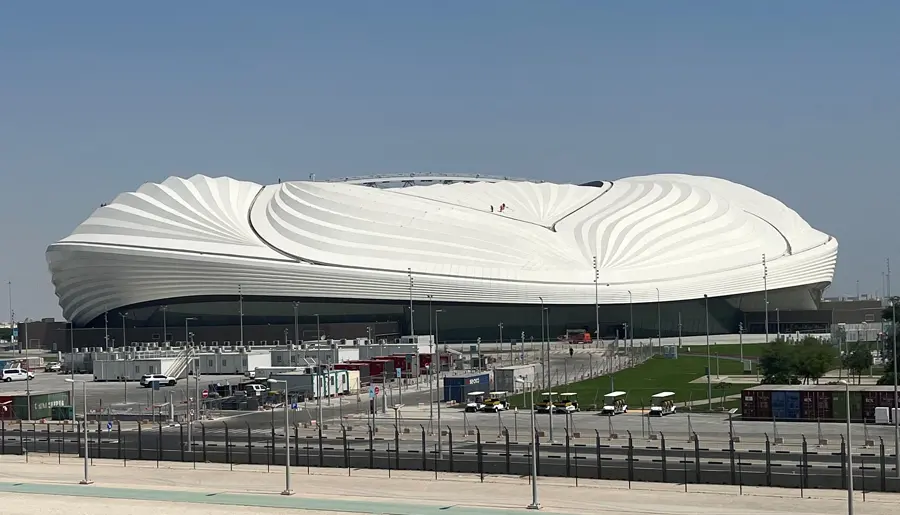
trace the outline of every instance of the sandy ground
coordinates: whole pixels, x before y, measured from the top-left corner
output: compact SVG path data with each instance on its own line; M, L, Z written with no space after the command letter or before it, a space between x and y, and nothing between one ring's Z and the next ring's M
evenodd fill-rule
M545 511L560 514L652 514L665 515L698 514L734 515L767 514L821 515L847 512L846 492L808 489L802 499L799 490L745 487L741 496L737 487L690 485L686 494L683 485L634 483L631 490L624 482L580 480L577 488L573 480L540 478L540 501ZM449 504L455 508L448 513L482 513L484 508L521 510L531 501L531 489L526 477L491 477L481 484L477 476L441 474L436 481L433 474L405 471L387 476L387 471L353 470L351 478L342 469L313 469L308 476L306 468L293 469L293 487L297 493L291 499L303 498L333 500L334 506L328 513L379 513L379 504L408 504L429 511ZM83 488L115 487L135 490L163 490L172 492L249 493L277 497L284 484L284 468L240 467L231 472L227 466L200 464L195 472L189 464L165 463L157 470L154 462L129 462L125 469L120 462L96 462L90 471L95 484ZM178 513L185 515L232 513L325 513L320 511L275 509L175 502L136 501L32 494L0 493L4 515L32 515L37 505L45 515L71 515L105 513ZM32 456L29 464L18 456L0 456L0 482L38 484L76 484L82 473L81 461L65 458L60 465L52 458ZM856 493L856 514L895 514L900 495L872 493L863 503L862 494ZM348 509L340 504L347 501L361 501L368 504L368 511Z

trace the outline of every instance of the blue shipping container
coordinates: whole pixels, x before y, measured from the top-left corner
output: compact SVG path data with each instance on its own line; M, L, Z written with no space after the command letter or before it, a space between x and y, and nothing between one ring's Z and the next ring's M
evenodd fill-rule
M800 400L800 391L787 391L785 394L786 418L792 420L799 420L801 411Z
M786 399L785 391L774 391L772 394L772 415L774 420L787 418Z
M459 403L465 402L467 396L470 392L479 391L490 392L490 373L474 374L476 375L445 377L443 379L443 402L450 401L455 401Z

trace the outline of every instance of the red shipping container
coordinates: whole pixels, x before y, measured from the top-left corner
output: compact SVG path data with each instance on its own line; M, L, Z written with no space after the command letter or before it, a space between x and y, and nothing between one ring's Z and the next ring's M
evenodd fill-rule
M800 418L803 420L815 420L817 417L818 401L816 393L819 393L812 391L800 391L800 405L801 413Z
M754 392L756 399L756 415L758 419L765 420L772 420L772 391L754 390Z
M756 418L756 405L754 392L751 390L744 390L742 393L742 399L741 414L743 419L752 419Z
M816 411L815 416L817 420L830 420L834 418L833 409L833 391L817 391L816 394Z

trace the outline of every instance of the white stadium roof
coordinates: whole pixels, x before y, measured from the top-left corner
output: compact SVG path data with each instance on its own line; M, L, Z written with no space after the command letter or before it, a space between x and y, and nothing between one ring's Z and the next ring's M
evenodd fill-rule
M837 240L810 227L799 215L775 199L743 186L717 178L681 175L657 175L629 178L586 186L467 176L378 177L326 182L296 181L264 186L250 182L196 175L188 179L172 177L160 184L147 184L99 208L68 237L50 246L46 255L65 317L82 324L112 308L177 297L237 295L239 286L244 294L282 297L401 300L409 298L411 269L414 299L448 302L513 303L594 304L595 255L600 304L633 302L656 302L658 293L662 302L749 293L763 290L762 255L766 255L769 290L830 283L836 262ZM403 181L410 187L387 189L369 186Z

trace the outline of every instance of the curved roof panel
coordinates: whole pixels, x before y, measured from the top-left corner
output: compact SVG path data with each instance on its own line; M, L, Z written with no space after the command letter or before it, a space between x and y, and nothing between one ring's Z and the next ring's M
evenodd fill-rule
M170 178L160 184L147 184L97 210L69 236L49 247L47 258L63 311L74 322L86 322L104 311L136 303L176 297L237 294L239 285L245 294L291 297L405 299L410 295L409 271L413 276L413 296L451 302L544 303L593 304L596 278L601 303L656 301L669 301L755 292L763 289L762 255L766 255L768 288L775 289L831 282L836 261L837 241L812 227L781 202L749 188L720 179L685 175L656 175L578 185L496 180L436 183L395 189L372 188L360 181L332 182L293 181L270 185L197 175L188 179Z

